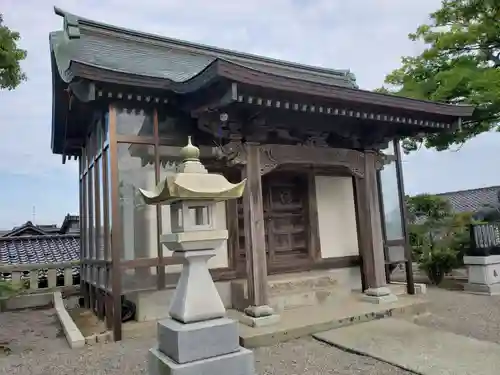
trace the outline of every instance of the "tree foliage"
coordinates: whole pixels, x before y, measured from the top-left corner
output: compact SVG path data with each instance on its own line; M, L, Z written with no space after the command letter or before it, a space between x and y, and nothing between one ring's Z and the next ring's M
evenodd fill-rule
M406 152L413 151L421 145L443 151L453 145L460 145L479 134L494 129L499 130L500 110L500 0L443 0L441 8L430 15L430 22L417 28L416 32L409 35L410 40L423 42L427 45L423 53L415 57L403 57L401 67L388 75L385 81L392 88L391 92L398 95L449 103L463 103L475 105L477 109L472 120L464 121L461 128L452 133L444 134L432 134L424 137L410 138L402 142ZM388 91L387 86L378 91Z
M426 194L406 198L407 209L410 223L409 227L410 243L412 247L414 259L419 263L420 268L425 271L433 283L439 284L445 274L462 265L465 252L469 246L470 240L469 232L472 221L472 213L464 213L454 214L447 200L442 197Z
M20 34L8 28L3 22L3 15L0 13L0 89L6 89L11 90L16 88L21 82L26 80L26 76L21 69L20 62L26 58L27 54L25 50L18 48L17 44L20 38Z

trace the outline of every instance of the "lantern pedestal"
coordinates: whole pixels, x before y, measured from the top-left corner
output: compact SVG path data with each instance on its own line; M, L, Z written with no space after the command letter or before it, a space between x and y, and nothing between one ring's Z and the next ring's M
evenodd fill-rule
M183 267L169 312L171 318L158 322L158 347L149 350L149 375L255 375L253 352L239 346L238 323L225 317L226 311L208 268L207 261L216 254L215 249L222 245L228 238L228 231L215 228L215 206L217 202L241 197L245 183L231 184L221 175L209 174L199 160L199 150L189 142L181 151L183 161L178 173L163 180L152 193L140 190L147 204L170 204L171 227L172 233L162 236L161 242L173 251L173 256L182 259Z
M207 261L215 255L215 250L189 250L187 251L174 251L173 256L183 258L183 269L179 279L169 313L171 318L163 320L158 323L158 347L150 350L149 355L149 375L175 374L182 375L200 374L211 375L229 374L248 375L255 375L253 352L239 346L238 322L225 317L226 311L209 271ZM214 236L209 240L214 241Z
M226 312L225 308L210 274L207 264L208 259L215 256L215 250L198 250L200 251L174 252L173 256L183 259L183 267L175 292L170 308L169 315L174 319L185 324L224 317Z

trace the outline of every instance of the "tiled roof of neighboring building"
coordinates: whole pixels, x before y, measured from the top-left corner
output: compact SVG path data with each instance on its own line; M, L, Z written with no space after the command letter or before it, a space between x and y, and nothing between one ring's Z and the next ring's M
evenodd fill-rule
M0 264L7 265L39 264L50 263L59 263L73 261L78 261L80 258L80 239L79 235L42 235L38 236L17 236L0 237Z
M493 186L481 188L473 189L442 193L435 195L447 199L450 203L452 210L457 213L466 212L475 212L487 205L497 205L499 201L500 186Z
M44 224L36 225L29 221L24 224L20 226L15 227L11 230L6 230L0 231L0 237L21 236L46 235L63 234L67 234L79 232L79 216L67 214L65 217L63 222L60 227L56 224Z
M34 235L44 235L49 234L40 226L34 225L31 221L27 221L26 223L20 226L16 227L15 227L10 231L3 234L3 236L8 237L13 236Z

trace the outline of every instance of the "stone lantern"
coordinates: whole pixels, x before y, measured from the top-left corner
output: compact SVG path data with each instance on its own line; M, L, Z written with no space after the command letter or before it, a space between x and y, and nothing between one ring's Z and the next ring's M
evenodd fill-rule
M180 154L183 161L177 173L166 177L153 191L139 190L147 204L169 204L171 216L171 233L161 236L161 242L174 252L172 256L182 258L183 267L169 311L170 318L158 322L158 347L150 350L149 361L149 374L154 375L172 374L179 375L202 374L206 375L235 374L248 375L255 374L253 352L239 346L238 323L226 317L226 311L209 271L207 261L215 255L215 251L228 237L228 231L215 228L215 206L217 202L242 197L246 180L234 185L221 175L208 173L199 159L200 150L193 146L189 137L187 146L181 149Z

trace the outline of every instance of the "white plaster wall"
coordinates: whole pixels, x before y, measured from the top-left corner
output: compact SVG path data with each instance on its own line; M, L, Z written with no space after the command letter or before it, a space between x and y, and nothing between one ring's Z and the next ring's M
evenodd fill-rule
M359 255L355 211L353 186L351 177L331 176L316 176L315 179L318 210L319 232L320 238L321 254L322 258L328 258Z

